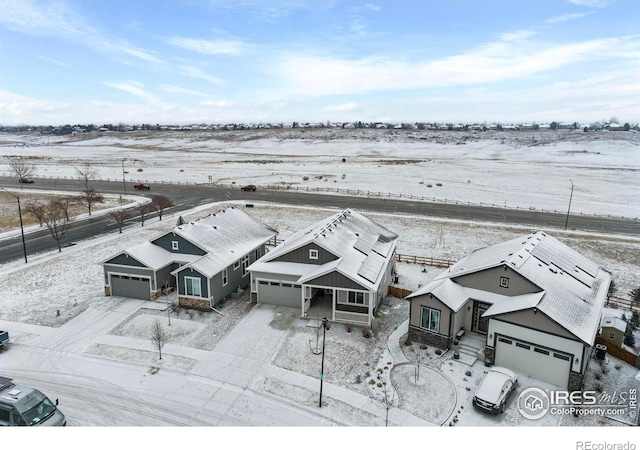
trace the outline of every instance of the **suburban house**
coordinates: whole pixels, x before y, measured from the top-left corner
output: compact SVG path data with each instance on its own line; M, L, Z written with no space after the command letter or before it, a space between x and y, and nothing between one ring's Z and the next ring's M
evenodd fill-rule
M397 235L355 211L347 209L296 233L250 266L252 297L260 303L290 306L299 309L301 317L311 316L319 310L332 321L370 326L374 315L383 298L387 296L389 285L395 272L395 255Z
M265 254L267 242L276 236L278 232L239 209L230 207L180 226L152 240L120 252L103 262L105 287L105 296L115 295L148 300L156 300L164 290L176 288L179 305L204 310L209 310L234 292L238 292L249 285L250 276L247 271L248 266Z
M627 322L621 318L615 317L604 317L601 323L601 327L600 336L604 339L619 347L622 347L624 339L624 335L627 327Z
M451 349L465 333L473 333L483 337L485 362L507 367L515 371L570 390L581 390L585 372L600 325L602 311L611 280L611 274L593 262L544 232L537 232L530 235L476 250L406 298L410 301L409 340Z

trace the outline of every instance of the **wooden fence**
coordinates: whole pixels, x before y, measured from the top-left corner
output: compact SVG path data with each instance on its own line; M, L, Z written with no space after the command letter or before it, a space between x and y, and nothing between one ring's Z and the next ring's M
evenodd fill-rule
M445 259L412 255L396 254L396 261L401 262L415 264L424 265L432 267L447 268L451 266L456 263L456 261Z
M596 336L595 344L599 344L603 345L607 347L607 352L613 356L626 362L630 364L635 367L640 368L640 357L632 353L621 347L616 346L611 342L605 339L600 336Z
M389 286L388 289L388 294L396 298L405 298L412 293L412 291L405 289L393 286Z
M640 302L634 302L631 300L613 296L609 296L605 304L606 306L623 309L630 310L630 311L634 310L640 312Z

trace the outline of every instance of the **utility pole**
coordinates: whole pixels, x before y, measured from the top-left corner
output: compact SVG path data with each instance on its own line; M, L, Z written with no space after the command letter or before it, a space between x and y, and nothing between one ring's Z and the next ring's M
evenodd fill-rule
M320 381L321 379L320 388L319 403L319 407L322 407L322 393L324 374L324 363L325 345L325 341L328 318L326 317L322 317L323 335L322 358L320 376Z
M26 245L23 225L23 221L21 211L21 207L20 200L19 196L14 194L7 190L3 188L2 190L3 190L11 195L15 198L17 199L21 232L22 241L24 258L26 263L28 262L27 257Z
M572 181L570 178L571 186L571 193L568 208L565 224L565 230L567 229L568 225L569 216L572 199L573 192L574 186Z
M122 168L123 180L124 194L126 197L126 187L125 174L124 163L125 159L123 159L122 162Z

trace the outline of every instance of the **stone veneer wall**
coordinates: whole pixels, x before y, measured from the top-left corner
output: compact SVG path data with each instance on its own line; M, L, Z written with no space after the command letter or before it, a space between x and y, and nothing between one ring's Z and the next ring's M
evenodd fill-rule
M489 366L494 364L495 358L495 348L491 347L485 347L484 351L485 357L485 364Z
M178 296L178 302L179 306L206 311L211 311L211 303L209 299L201 299L186 297Z
M434 334L434 333L425 332L424 330L418 329L410 326L408 333L408 340L412 342L417 342L421 344L428 344L439 348L446 349L450 348L452 339L446 336Z
M581 391L583 387L583 381L584 377L582 374L571 371L569 375L568 388L567 386L568 391L572 392L575 391Z
M104 290L105 288L105 296L111 296L111 287L109 285L105 285Z

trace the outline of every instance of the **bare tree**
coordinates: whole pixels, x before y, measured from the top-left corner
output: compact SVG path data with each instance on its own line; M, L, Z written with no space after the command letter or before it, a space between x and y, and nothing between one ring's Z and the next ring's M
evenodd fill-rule
M175 206L175 203L165 196L161 195L153 195L151 199L151 204L153 208L158 214L159 219L162 220L162 216L164 209Z
M61 209L65 216L66 220L70 220L70 207L75 204L76 200L73 196L67 196L61 197L56 198L49 203L54 204Z
M64 209L64 203L53 199L45 209L44 213L43 220L57 244L59 252L61 252L61 243L62 239L68 230L72 219L67 210Z
M92 206L96 203L104 203L105 199L103 194L98 193L92 188L87 188L83 191L83 195L79 197L79 201L85 205L86 205L88 209L89 215L91 215Z
M162 360L162 349L166 343L170 340L171 334L166 330L162 324L159 319L156 319L153 324L150 331L149 338L151 341L154 348L159 351L159 359Z
M114 211L110 213L110 217L114 219L114 220L117 224L119 229L119 233L122 233L122 230L124 222L128 219L132 217L130 213L128 211L124 210L117 210L119 211Z
M13 158L9 160L9 165L11 169L16 175L20 179L25 178L31 176L35 169L34 164L24 160L20 158ZM20 183L21 189L23 188L22 183Z
M32 200L27 202L23 208L25 212L31 214L37 218L41 227L43 226L44 217L47 205L43 203L36 200Z
M138 212L140 216L141 220L141 226L144 226L146 215L154 210L152 204L150 203L142 203L138 205Z
M87 163L80 168L75 169L78 176L84 183L85 190L89 190L89 183L97 177L98 173L98 169L91 166L91 165Z
M376 402L382 405L386 412L385 417L385 426L388 426L389 411L395 407L399 407L399 400L396 396L395 390L390 383L383 382L383 387L381 397L375 397Z

